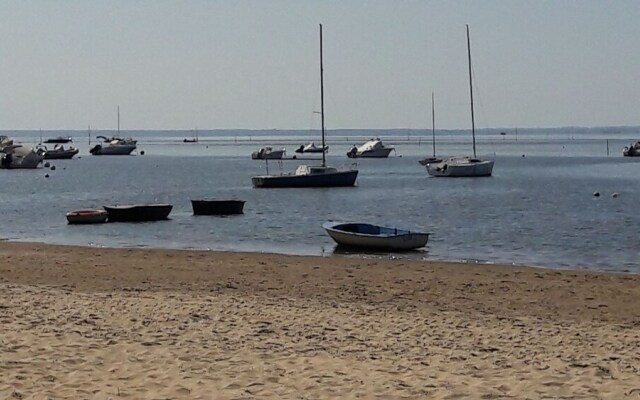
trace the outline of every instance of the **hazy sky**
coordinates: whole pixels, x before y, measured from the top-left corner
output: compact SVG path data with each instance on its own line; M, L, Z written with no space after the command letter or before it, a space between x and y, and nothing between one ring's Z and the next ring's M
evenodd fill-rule
M297 1L175 1L3 0L0 5L0 130L23 129L115 129L117 106L121 107L121 129L207 129L240 128L315 129L319 127L319 74L318 23L324 26L325 103L327 128L431 128L431 91L436 97L436 127L446 129L470 127L465 23L470 25L477 127L528 127L640 125L640 1L514 1L409 1L343 0Z

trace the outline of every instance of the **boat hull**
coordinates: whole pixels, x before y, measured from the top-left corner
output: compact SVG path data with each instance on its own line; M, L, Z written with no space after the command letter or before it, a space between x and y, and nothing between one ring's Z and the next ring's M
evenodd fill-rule
M72 159L79 151L78 149L75 149L71 150L66 150L57 152L55 151L46 151L43 155L44 159L48 160L59 159Z
M36 169L43 160L42 156L34 152L31 152L25 155L19 155L0 153L0 168L5 169Z
M460 162L452 161L450 159L435 163L428 163L426 167L428 174L435 177L491 177L494 164L494 161L489 160L472 162Z
M368 151L352 153L347 153L348 158L388 158L393 148L383 148L381 149L377 149Z
M271 150L273 151L264 152L258 151L254 152L251 154L251 158L255 160L266 159L282 159L286 151L282 150Z
M128 205L104 206L104 208L108 214L108 222L146 222L150 221L167 220L173 206L168 204L149 204L147 205Z
M51 144L65 144L73 141L71 137L66 138L62 137L57 137L59 138L54 138L45 140L44 143Z
M349 171L342 171L330 173L313 175L298 175L260 176L252 177L252 183L255 188L305 188L328 187L347 187L354 186L358 173L357 169Z
M242 214L245 202L240 200L191 200L194 215L227 215Z
M103 210L77 210L65 214L69 224L91 224L102 223L106 222L108 215L107 211Z
M109 145L105 146L97 145L90 149L90 153L93 155L129 155L136 149L136 145Z
M323 227L334 241L339 245L347 247L380 250L391 250L395 251L410 250L416 249L425 246L428 241L429 233L414 232L384 227L368 224L325 223Z

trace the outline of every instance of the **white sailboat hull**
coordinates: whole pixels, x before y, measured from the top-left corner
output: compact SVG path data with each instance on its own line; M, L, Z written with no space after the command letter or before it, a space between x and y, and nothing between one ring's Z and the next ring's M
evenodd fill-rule
M431 176L438 177L486 177L491 176L494 164L494 161L490 160L483 160L467 157L451 157L435 163L428 163L426 166L427 171Z

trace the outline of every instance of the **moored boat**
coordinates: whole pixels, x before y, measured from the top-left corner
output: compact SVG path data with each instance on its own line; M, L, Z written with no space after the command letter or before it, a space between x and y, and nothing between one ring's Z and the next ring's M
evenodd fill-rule
M66 148L61 144L56 144L53 149L49 149L44 145L38 146L37 151L38 154L42 155L44 159L72 159L80 150L72 146Z
M300 145L300 147L294 151L297 153L319 153L328 152L329 145L316 146L314 142L312 142L306 145Z
M258 151L252 152L251 157L253 159L282 159L286 152L286 149L283 148L278 150L274 149L271 147L262 147Z
M203 199L199 200L191 200L194 215L227 215L242 214L245 202L241 200L220 200Z
M98 139L102 139L104 143L93 146L89 151L92 155L129 155L136 149L137 145L137 141L133 139L129 138L123 138L117 137L107 138L103 136L97 136Z
M346 154L350 158L387 158L391 152L396 149L392 146L384 145L380 139L376 138L377 139L372 139L360 146L355 146Z
M44 143L53 144L65 144L73 141L71 137L64 137L60 136L55 138L50 138L44 141Z
M628 157L635 157L640 156L640 141L637 141L637 142L629 146L625 146L623 150L623 156Z
M366 223L352 223L328 222L323 224L323 227L334 241L338 244L343 246L369 249L388 250L410 250L426 246L430 233L416 232L400 229L380 226Z
M66 217L69 224L89 224L102 223L106 222L108 215L107 211L103 210L77 210L66 213Z
M167 220L173 206L168 204L139 204L137 205L126 205L104 206L102 207L108 212L108 222L145 222L150 221Z
M5 144L0 147L0 169L36 169L43 160L43 156L37 153L33 148L24 146L19 144L14 144L13 141L8 140L4 142L13 144L7 145Z

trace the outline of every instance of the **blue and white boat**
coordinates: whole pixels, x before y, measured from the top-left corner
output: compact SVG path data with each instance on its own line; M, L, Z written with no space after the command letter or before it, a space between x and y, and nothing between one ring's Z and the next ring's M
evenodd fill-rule
M410 250L424 247L427 243L430 234L422 232L413 232L408 230L386 227L365 223L357 223L327 222L322 225L329 235L338 245L370 249L389 250Z

